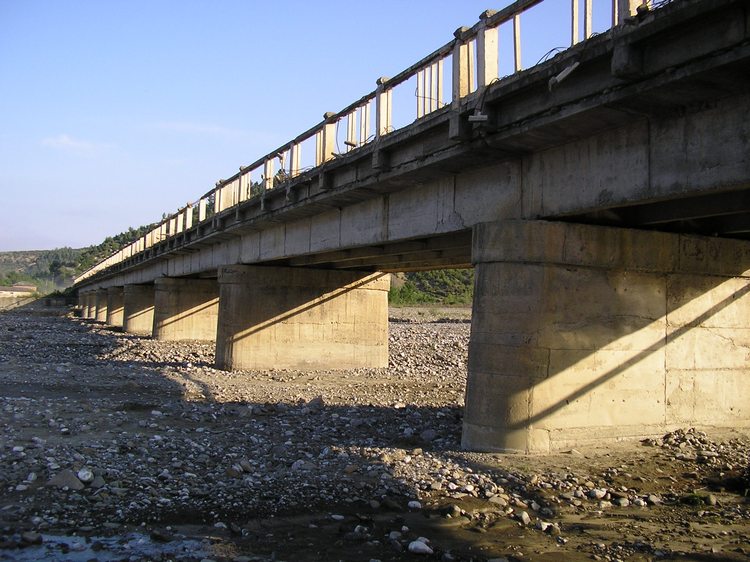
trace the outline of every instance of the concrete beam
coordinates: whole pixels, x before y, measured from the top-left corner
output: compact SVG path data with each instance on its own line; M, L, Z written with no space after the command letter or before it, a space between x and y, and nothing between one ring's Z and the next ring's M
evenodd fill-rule
M219 298L218 283L213 279L191 279L159 278L155 282L153 338L160 340L180 341L187 340L214 341L216 337Z
M366 367L386 367L388 362L388 340L387 297L390 281L388 274L294 268L243 266L231 266L220 269L219 276L221 297L216 352L217 366L224 369L260 369L283 368L339 369Z
M653 435L678 426L750 427L750 368L745 360L750 352L750 243L742 241L541 221L509 221L476 226L473 249L476 277L462 446L476 450L511 450L546 452L590 442Z
M124 287L123 320L123 330L126 332L141 335L152 335L154 322L154 312L155 290L154 285L127 285Z

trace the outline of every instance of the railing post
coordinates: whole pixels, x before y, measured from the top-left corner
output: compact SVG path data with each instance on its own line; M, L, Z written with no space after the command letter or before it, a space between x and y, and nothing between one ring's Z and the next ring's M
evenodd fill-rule
M499 67L498 66L498 27L487 27L487 19L494 13L494 10L487 10L480 15L480 26L477 32L476 41L477 63L477 84L478 88L486 87L494 80L498 78Z
M449 138L454 139L463 136L466 128L466 123L460 118L461 100L470 93L471 82L470 81L470 69L472 62L469 57L469 49L468 42L464 41L464 35L468 28L462 27L454 32L455 41L452 56L452 98L451 105L452 113L449 123Z
M300 174L301 158L301 145L297 143L293 143L290 147L290 176L293 178Z
M192 204L188 204L185 209L185 230L189 230L193 225L193 208Z
M357 147L356 136L356 119L357 111L356 109L347 114L347 126L346 147L345 151L348 152L353 149Z
M425 79L426 69L422 69L417 71L416 80L416 89L417 111L417 118L419 119L425 115L426 95Z
M326 162L332 159L335 151L336 141L336 123L335 118L336 114L332 112L327 112L323 115L325 122L322 131L322 143L321 164Z
M222 195L221 184L222 180L220 180L215 183L214 194L214 214L218 214L221 210L221 205Z
M207 203L206 198L201 198L199 201L199 207L198 220L199 222L203 222L206 218L206 214L207 208L206 210Z
M376 82L376 138L388 134L392 128L392 90L386 87L388 77L381 77Z
M616 4L617 18L617 24L623 24L625 20L635 14L636 8L640 2L637 0L617 0Z
M441 108L443 101L443 59L441 58L432 64L430 68L431 81L430 86L430 102L431 111L435 111Z
M521 47L521 27L520 14L515 14L513 17L514 55L515 67L515 71L518 72L522 70Z
M367 143L370 131L370 110L371 104L369 100L364 106L361 106L359 110L360 114L360 123L359 140L361 146Z
M273 158L267 158L264 163L264 171L263 182L264 192L274 188L273 187L274 165Z

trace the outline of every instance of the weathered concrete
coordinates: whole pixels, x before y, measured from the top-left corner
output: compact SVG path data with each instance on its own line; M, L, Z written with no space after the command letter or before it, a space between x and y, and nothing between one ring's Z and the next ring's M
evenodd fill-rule
M107 324L116 327L123 327L123 286L115 286L107 288Z
M387 298L390 281L388 274L374 274L366 272L247 266L223 267L219 273L220 303L216 353L217 367L228 369L261 369L284 368L339 369L365 367L385 367L388 363L388 307Z
M154 285L125 285L124 290L123 331L140 335L151 335L153 330L154 322L154 312L155 290Z
M103 323L107 321L107 315L108 293L106 288L101 288L96 290L96 307L95 320Z
M90 319L96 319L96 291L90 291L85 294L86 300L85 318Z
M750 425L750 295L750 243L702 237L538 221L508 221L477 226L474 239L476 286L473 308L463 445L469 449L547 452L585 441L647 435L685 424L733 427Z
M160 278L155 281L153 337L160 340L191 340L214 341L216 337L219 295L218 282L210 279L188 279Z

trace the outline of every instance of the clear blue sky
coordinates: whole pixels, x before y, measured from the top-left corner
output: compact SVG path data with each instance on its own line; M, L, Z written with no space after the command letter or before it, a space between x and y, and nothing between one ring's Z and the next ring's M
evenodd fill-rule
M274 1L230 0L0 0L0 251L88 246L118 232L157 220L209 190L217 179L225 177L319 122L324 111L337 111L374 89L376 77L394 75L450 40L456 27L475 24L483 9L505 7L487 0ZM568 0L546 0L551 8L523 19L525 67L549 49L569 42ZM502 41L510 38L501 28Z

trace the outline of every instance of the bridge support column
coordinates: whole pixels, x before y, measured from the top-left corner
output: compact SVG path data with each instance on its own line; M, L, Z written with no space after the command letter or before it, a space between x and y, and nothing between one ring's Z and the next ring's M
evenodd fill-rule
M160 340L178 341L187 340L215 341L216 336L219 294L217 281L210 279L195 279L161 278L155 280L153 338Z
M385 367L388 363L388 308L387 297L390 281L388 274L282 267L242 266L226 266L219 271L219 280L221 293L216 352L217 367L225 369L259 369L282 368L339 369L366 367Z
M78 300L81 304L81 318L92 318L91 311L91 297L93 293L80 291L78 293Z
M477 225L472 249L476 276L462 445L467 449L547 452L589 442L650 435L685 426L750 427L750 243L742 241L541 221L511 221Z
M107 308L108 296L107 289L96 289L95 306L95 320L99 322L105 323L107 320Z
M151 335L153 330L154 322L154 306L155 292L154 285L124 285L123 302L123 330L128 333L143 335Z
M81 317L85 319L90 319L96 315L93 311L95 307L95 293L91 292L79 292L79 297L81 304Z
M121 328L123 325L123 286L115 286L107 288L107 317L106 321L108 325Z

